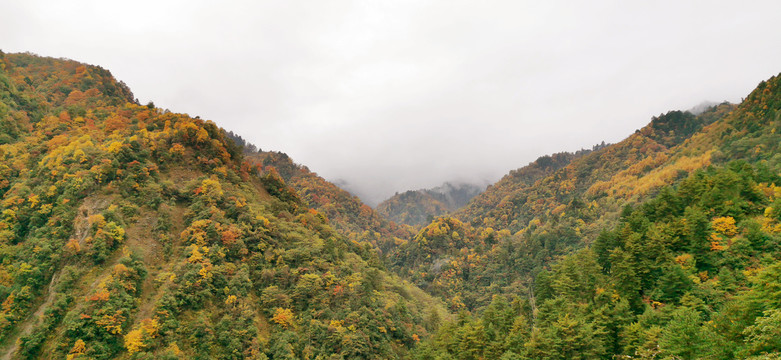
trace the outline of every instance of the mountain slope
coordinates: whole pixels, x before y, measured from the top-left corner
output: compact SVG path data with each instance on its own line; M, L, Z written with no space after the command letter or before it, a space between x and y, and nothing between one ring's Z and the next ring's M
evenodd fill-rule
M390 261L397 270L425 289L446 299L453 310L466 307L472 309L489 304L492 294L526 292L536 273L556 258L593 242L604 228L615 224L624 206L653 197L662 187L679 181L692 171L725 161L724 152L735 153L729 139L721 134L731 123L742 123L754 101L748 99L739 108L724 103L698 116L683 112L675 111L653 118L650 124L621 142L587 154L529 184L509 176L487 190L454 215L459 221L439 219L423 229L413 240L396 251ZM755 127L757 139L770 148L774 133ZM744 152L728 159L755 156ZM774 153L770 151L755 154L767 157ZM754 143L743 136L739 142ZM476 235L468 239L463 238L465 233ZM736 131L742 137L745 131Z
M777 293L781 280L781 217L777 210L781 204L781 188L773 184L781 182L778 168L771 171L760 162L755 166L742 160L697 171L674 187L665 187L657 197L623 213L617 225L603 232L592 247L569 254L538 276L531 298L516 293L495 297L479 317L466 316L441 328L431 341L418 347L414 359L432 359L468 353L477 358L543 358L550 359L581 358L774 359L781 355L781 345L777 338L781 305Z
M730 105L724 104L698 116L689 113L674 111L653 118L651 123L617 144L595 147L594 151L574 159L562 159L563 154L554 155L552 165L537 162L511 173L478 197L468 206L454 215L458 218L476 225L490 226L496 228L507 228L514 232L523 229L532 219L546 217L546 213L582 196L587 192L592 193L623 185L619 179L628 178L628 182L643 176L666 161L669 156L670 149L683 142L701 128L722 116L731 109ZM646 192L663 184L659 182L633 192L625 190L620 194L618 190L608 195L620 195L626 198ZM549 171L533 177L524 175L538 168Z
M455 322L445 324L433 338L419 347L412 358L431 359L468 354L474 358L585 358L774 359L781 356L778 291L781 265L781 188L781 158L779 154L781 123L781 79L777 76L762 82L739 106L722 105L702 115L701 125L692 126L693 115L670 112L623 142L572 163L528 189L536 204L559 205L541 212L515 235L478 228L454 219L439 219L425 228L407 246L400 248L398 265L412 259L410 277L429 290L447 298L451 308L479 309L480 316L463 315ZM636 154L643 148L656 151L641 158ZM473 217L476 224L497 219ZM585 180L571 179L574 174L587 175ZM549 191L564 184L568 191ZM683 133L694 131L686 136L676 136L679 127ZM523 215L524 211L503 213Z
M430 189L412 190L397 194L379 204L376 209L379 214L398 223L414 226L419 226L427 224L435 217L451 213L465 205L470 200L482 192L482 188L476 185L464 183L460 184L446 183L438 187Z
M504 228L510 227L513 220L517 225L517 220L512 213L508 213L517 201L516 199L523 196L540 180L548 176L554 172L568 165L575 160L591 151L581 151L574 153L563 152L541 157L524 167L512 171L495 184L488 187L485 192L479 195L465 207L459 210L454 216L464 221L470 221L475 224L484 223L489 226ZM594 146L594 150L598 150L606 145ZM499 224L494 218L499 217Z
M370 243L383 252L386 252L411 238L414 230L408 226L395 223L382 216L355 196L331 183L311 171L307 167L295 164L286 154L279 152L260 152L246 155L249 161L259 164L265 169L279 174L286 184L296 191L297 196L310 206L326 216L335 229L353 241Z
M377 254L370 246L350 241L333 229L321 212L306 207L273 171L264 172L242 160L241 151L215 123L136 104L130 91L103 69L67 60L45 58L27 54L2 54L0 60L0 125L3 131L0 147L0 297L0 350L6 358L260 358L302 358L306 357L399 358L446 315L437 301L383 270Z

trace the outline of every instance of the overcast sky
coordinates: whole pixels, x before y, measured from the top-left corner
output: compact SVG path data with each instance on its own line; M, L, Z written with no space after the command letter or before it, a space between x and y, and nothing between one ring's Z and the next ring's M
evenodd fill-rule
M329 180L346 180L354 192L372 205L397 191L435 186L447 180L492 181L544 154L588 148L601 141L617 142L647 123L651 116L675 109L688 109L704 101L740 101L760 81L781 72L781 1L422 1L104 1L5 1L0 1L0 49L6 52L28 51L47 56L66 57L106 68L129 85L139 101L209 119L267 150L280 150Z

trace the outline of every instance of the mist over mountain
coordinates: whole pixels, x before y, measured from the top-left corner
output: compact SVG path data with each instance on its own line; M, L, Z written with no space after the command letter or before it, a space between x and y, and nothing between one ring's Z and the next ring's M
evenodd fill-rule
M480 185L465 183L455 183L447 182L439 186L429 189L412 190L396 194L377 205L376 210L382 215L396 222L414 226L419 226L431 222L433 218L451 213L465 205L470 200L482 192L488 184Z
M704 101L692 107L686 111L690 112L695 115L698 115L706 111L711 108L720 104L721 103L710 101Z
M281 1L133 0L0 1L0 294L0 360L72 360L278 360L621 360L781 360L781 62L780 1L654 1L574 0Z
M280 151L268 151L213 122L139 103L129 88L102 68L70 60L0 52L0 350L5 358L84 358L107 359L162 358L364 358L437 359L473 354L475 358L609 358L630 356L679 358L770 359L781 355L777 341L781 263L781 102L781 76L762 81L740 104L721 103L699 112L673 110L661 113L617 143L542 156L486 187L456 182L393 196L375 209Z
M283 151L327 180L344 179L353 184L349 189L372 206L403 190L431 188L447 181L494 182L509 171L547 154L578 150L603 140L614 144L647 122L649 115L676 109L684 110L705 99L737 103L756 85L754 81L774 75L781 60L781 47L765 45L777 41L776 14L781 12L781 1L699 3L667 0L624 5L608 1L585 2L554 0L545 2L496 0L477 3L449 0L386 2L377 1L277 2L150 1L121 2L24 0L0 2L0 32L5 52L32 52L102 65L127 83L143 105L152 100L157 107L215 121L265 150Z

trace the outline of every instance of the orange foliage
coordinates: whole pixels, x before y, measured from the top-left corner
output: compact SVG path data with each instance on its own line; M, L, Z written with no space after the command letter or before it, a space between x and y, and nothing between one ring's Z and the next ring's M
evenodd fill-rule
M81 248L77 239L72 238L66 243L65 247L68 252L68 253L73 254L80 252Z
M110 295L107 289L106 288L102 288L87 299L89 300L87 301L108 301Z
M271 320L276 323L284 327L284 328L288 328L295 324L295 320L294 315L291 309L284 308L276 308L275 313L272 317Z
M238 236L237 231L239 229L234 228L232 228L222 232L221 240L224 245L229 247L230 246L236 243L236 241L239 235Z
M104 129L107 131L123 130L127 128L130 124L130 120L122 116L115 114L113 114L107 118L104 123Z

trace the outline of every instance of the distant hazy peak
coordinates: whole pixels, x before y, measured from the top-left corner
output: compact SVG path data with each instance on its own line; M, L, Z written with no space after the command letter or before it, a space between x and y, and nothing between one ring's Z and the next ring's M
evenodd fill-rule
M380 214L396 222L416 226L428 223L432 218L450 213L464 206L473 198L486 190L487 184L480 185L466 182L446 182L439 186L428 189L410 190L402 193L398 193L379 204L376 208Z
M703 113L709 109L713 107L723 103L723 102L719 103L719 102L708 101L706 100L691 108L687 110L689 112L695 115L699 115Z

